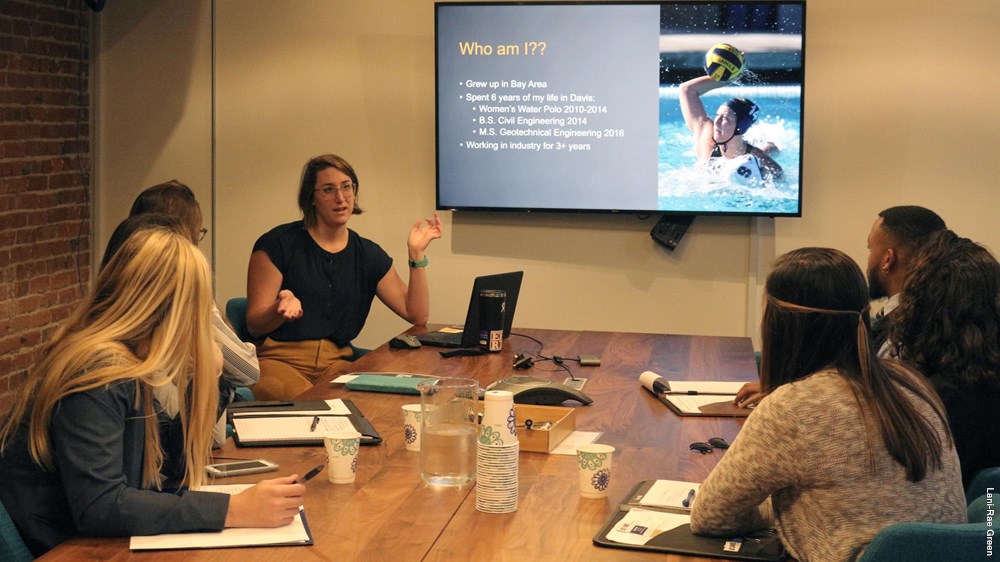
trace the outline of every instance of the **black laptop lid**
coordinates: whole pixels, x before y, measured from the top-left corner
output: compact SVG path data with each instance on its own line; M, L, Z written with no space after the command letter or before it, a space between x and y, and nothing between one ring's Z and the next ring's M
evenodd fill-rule
M503 335L504 339L509 337L512 325L520 288L523 276L523 271L514 272L477 277L474 283L463 331L461 346L465 348L478 346L479 340L479 293L484 290L502 290L506 293Z

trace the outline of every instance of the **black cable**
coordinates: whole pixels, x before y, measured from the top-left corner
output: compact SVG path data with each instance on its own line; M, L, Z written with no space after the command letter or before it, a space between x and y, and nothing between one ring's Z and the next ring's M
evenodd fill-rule
M557 356L549 357L542 355L541 352L545 346L542 341L529 335L525 334L511 332L510 335L517 336L529 339L533 341L539 345L539 351L534 353L529 352L527 353L538 358L535 362L537 367L537 362L551 361L558 366L568 374L570 379L574 381L578 380L567 366L561 362L568 360L579 361L575 359ZM543 369L539 368L539 370L547 372L559 372L560 369Z
M526 334L510 332L510 335L517 336L529 339L533 341L539 345L539 353L544 347L544 343L536 338Z

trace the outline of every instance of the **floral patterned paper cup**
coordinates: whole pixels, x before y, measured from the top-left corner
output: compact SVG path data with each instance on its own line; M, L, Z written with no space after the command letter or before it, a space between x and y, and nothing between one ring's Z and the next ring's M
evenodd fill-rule
M357 463L357 457L360 446L361 433L355 431L337 431L324 435L324 443L328 457L328 480L335 484L348 484L354 482Z
M478 441L481 445L503 447L518 443L513 395L510 391L488 391L484 393L484 413L481 421Z
M420 452L420 436L422 415L421 412L421 404L408 404L402 406L402 410L403 430L405 449L409 451Z
M577 447L577 462L580 493L583 498L604 498L607 494L607 490L611 480L611 470L613 454L615 450L613 446L602 444L585 444Z

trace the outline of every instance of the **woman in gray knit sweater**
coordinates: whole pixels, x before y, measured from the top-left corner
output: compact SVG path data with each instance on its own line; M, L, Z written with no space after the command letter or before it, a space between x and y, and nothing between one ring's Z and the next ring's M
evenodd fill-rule
M694 532L723 535L774 526L790 554L801 561L855 560L881 528L900 521L965 523L966 509L959 465L941 400L923 377L893 362L879 360L869 345L868 293L862 272L848 256L833 249L805 248L780 256L766 282L766 304L762 325L761 387L769 395L760 402L719 464L701 486L692 509L691 526Z

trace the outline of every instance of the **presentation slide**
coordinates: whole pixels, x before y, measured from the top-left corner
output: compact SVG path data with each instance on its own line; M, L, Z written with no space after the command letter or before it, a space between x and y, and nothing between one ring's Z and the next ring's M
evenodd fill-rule
M627 211L640 213L731 214L794 216L801 214L801 158L804 4L798 1L776 2L705 1L650 4L437 4L436 11L438 207L442 209Z
M439 204L446 207L482 207L524 209L657 209L660 6L656 5L534 5L526 18L523 6L439 6L437 46ZM442 25L442 10L446 10L447 25Z

